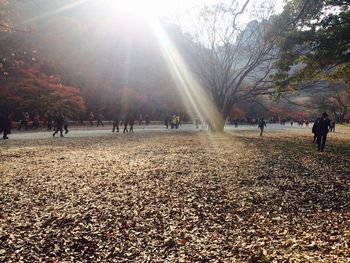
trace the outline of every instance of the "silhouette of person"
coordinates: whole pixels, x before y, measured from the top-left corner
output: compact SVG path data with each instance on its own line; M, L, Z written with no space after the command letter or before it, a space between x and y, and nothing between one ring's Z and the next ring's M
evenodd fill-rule
M28 126L30 117L28 112L22 112L22 116L19 127L18 126L18 130L21 130L21 127L24 126L26 131L27 129L28 131Z
M328 114L325 112L324 112L321 117L319 121L319 123L316 128L317 128L317 146L319 151L323 151L325 146L326 141L330 126L330 119L328 118Z
M69 122L69 118L67 114L65 114L64 117L64 126L63 127L65 131L65 135L66 134L69 132L68 128Z
M88 117L90 125L91 126L93 126L94 114L91 112L90 112Z
M129 122L129 118L128 114L126 114L123 121L124 128L123 133L126 133L124 132L128 133L128 131L127 127Z
M53 137L55 137L55 136L59 131L60 133L60 137L64 137L63 134L63 130L64 118L62 113L60 112L58 112L56 117L55 120L56 128L54 134L53 132Z
M113 122L113 128L112 132L114 132L116 129L118 133L119 131L119 118L117 114L115 114Z
M318 127L320 122L320 118L317 118L314 123L312 128L312 132L314 135L313 139L313 143L315 143L317 138Z
M265 126L266 128L266 123L263 118L261 118L258 123L258 127L260 130L260 136L262 136L264 128Z
M105 126L104 125L102 122L102 121L104 117L100 112L97 116L97 127L99 127L99 125Z
M129 130L130 133L133 133L133 128L135 120L134 119L132 115L130 115L129 120L130 129Z
M8 139L8 136L6 135L10 134L11 126L11 122L9 113L5 112L0 112L0 134L2 131L3 135L3 139Z

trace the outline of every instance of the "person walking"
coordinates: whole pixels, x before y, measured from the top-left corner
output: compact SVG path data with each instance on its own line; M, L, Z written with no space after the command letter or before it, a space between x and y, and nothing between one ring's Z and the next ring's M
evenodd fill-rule
M119 118L117 114L115 114L113 122L113 128L112 132L115 132L116 129L118 133L119 131Z
M53 117L50 111L48 109L47 114L47 130L50 131L52 130L53 122Z
M328 114L325 112L324 112L319 120L319 123L316 128L317 128L317 145L318 151L324 151L325 143L326 143L327 135L329 131L330 125L330 119L328 118Z
M264 129L265 126L266 128L266 123L262 117L258 122L258 127L260 130L260 136L262 136Z
M128 133L128 131L127 127L129 122L129 118L128 114L126 114L123 121L124 127L123 133L126 133L124 132Z
M146 114L145 117L145 124L148 125L150 124L150 118L148 114Z
M313 144L316 142L318 129L320 128L318 128L320 121L320 120L321 119L317 118L314 123L312 127L312 132L314 135L313 140Z
M0 112L0 134L2 131L3 135L3 139L9 139L7 135L10 134L11 129L11 125L10 114L6 112Z
M134 115L130 115L129 120L130 129L129 130L130 133L133 133L133 128L135 121L134 117L132 116Z
M330 123L330 130L331 132L335 132L335 127L336 123L335 120L332 120Z
M27 129L28 131L29 118L30 120L29 113L27 112L22 112L22 116L19 127L18 128L19 132L20 131L22 126L24 126L26 131Z
M64 114L64 122L63 120L64 126L63 127L65 131L65 135L66 134L70 131L68 130L69 120L69 116L66 114Z
M174 129L176 125L176 115L173 115L171 119L171 129Z
M55 132L53 133L53 137L55 137L55 136L59 131L60 133L60 137L64 137L63 134L63 130L64 118L62 113L60 112L58 112L55 120Z
M38 112L37 111L34 115L33 122L31 128L31 129L35 128L33 129L38 129L40 125L41 129L42 127L40 123L40 113Z
M99 125L104 126L104 123L103 125L102 121L104 118L104 117L100 112L97 116L97 127L99 127Z
M181 124L180 121L180 116L178 115L176 115L175 126L177 130Z
M164 123L164 124L166 127L167 130L169 128L170 118L168 114L165 118Z
M142 126L143 124L143 115L141 112L139 115L139 125Z
M93 126L94 114L91 112L90 112L88 117L90 125L90 127Z

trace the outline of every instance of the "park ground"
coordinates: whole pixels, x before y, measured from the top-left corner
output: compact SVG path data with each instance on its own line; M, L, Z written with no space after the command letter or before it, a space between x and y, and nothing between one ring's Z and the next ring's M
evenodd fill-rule
M107 129L87 132L75 127L65 138L52 138L51 133L16 133L0 145L0 262L350 262L350 127L340 126L335 133L330 133L325 152L318 152L312 144L311 128L305 129L267 130L261 138L256 129L229 129L223 134L189 129L166 131L158 129L138 130L133 134L116 134Z

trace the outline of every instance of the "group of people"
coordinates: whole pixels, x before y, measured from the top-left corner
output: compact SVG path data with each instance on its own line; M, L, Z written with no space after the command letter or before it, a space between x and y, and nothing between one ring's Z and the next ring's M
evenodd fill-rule
M116 114L113 120L113 127L112 132L116 132L115 131L119 132L119 125L123 125L124 126L123 133L132 133L134 132L133 128L135 123L135 119L132 114L128 114L128 112L121 121L119 118L119 116L120 115ZM128 127L129 125L129 129L128 131ZM142 124L143 123L139 124L142 125Z
M60 111L53 115L50 111L47 111L42 118L39 112L35 112L35 113L31 119L29 112L22 112L20 117L19 124L17 130L21 130L23 126L26 131L30 129L37 129L40 127L41 129L45 128L49 131L54 130L53 136L55 136L59 131L62 138L64 129L66 134L70 131L68 130L69 120L69 115L65 114ZM4 112L0 112L0 133L3 132L3 139L8 139L8 135L11 134L11 130L13 129L13 113Z
M168 129L170 125L171 129L178 129L181 124L180 120L180 116L175 114L173 115L167 115L164 120L164 124L166 127L166 129Z
M102 121L103 121L104 117L102 113L98 113L96 117L97 125L95 126L99 127L101 124L102 128L104 125ZM94 116L93 112L90 112L88 116L90 127L93 126L93 122L95 119L95 114Z
M67 134L69 132L68 127L69 123L69 119L68 115L63 113L60 111L55 115L54 122L54 129L53 138L58 132L60 133L60 137L64 137L63 134L63 129L65 130L65 134Z
M32 119L30 116L29 112L23 112L21 113L20 124L18 128L19 131L23 127L27 130L29 129L31 118L32 120L32 124L30 128L31 129L37 129L40 127L41 129L46 128L48 129L46 130L52 130L53 127L54 117L49 110L45 112L44 116L41 116L39 112L34 113Z
M47 110L42 119L39 112L37 112L33 115L31 129L37 129L46 127L48 131L54 130L53 137L60 132L60 137L64 137L63 132L64 130L66 135L69 131L68 129L69 121L69 116L61 111L57 111L56 114L51 114L51 112ZM312 128L312 133L314 134L313 143L316 143L318 151L323 151L325 147L328 131L335 131L335 121L329 119L328 115L325 111L321 117L316 119ZM119 126L124 125L123 133L133 133L134 131L135 117L131 114L127 113L121 121L118 115L116 114L113 120L113 125L112 132L119 132ZM0 133L3 132L3 139L8 139L8 134L11 133L13 114L5 112L0 112ZM164 121L165 128L178 129L181 124L179 115L173 114L175 115L167 115ZM29 112L22 112L18 130L20 130L23 126L27 131L31 120ZM262 118L255 121L255 122L260 130L260 136L262 136L266 123L263 118ZM104 126L102 120L104 118L102 114L97 114L97 126ZM95 116L91 111L88 117L91 127ZM142 116L141 114L139 120L141 126L143 123ZM199 121L195 121L197 129ZM149 124L149 120L145 124ZM291 127L293 124L291 121Z
M328 132L331 131L335 132L335 120L330 120L327 113L325 112L324 112L321 117L316 119L314 123L312 128L312 132L314 135L313 139L313 143L316 143L318 151L324 151L325 146ZM265 126L266 128L266 123L262 117L258 122L258 127L260 130L260 136L262 136L264 129ZM305 123L308 127L308 122L307 124Z

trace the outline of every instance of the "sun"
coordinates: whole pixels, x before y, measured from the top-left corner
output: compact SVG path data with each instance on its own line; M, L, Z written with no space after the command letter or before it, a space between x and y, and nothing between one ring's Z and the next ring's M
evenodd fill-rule
M125 15L132 16L149 20L153 20L158 18L166 14L167 10L167 2L169 1L163 0L104 0L105 8L108 8L108 13L122 13Z

